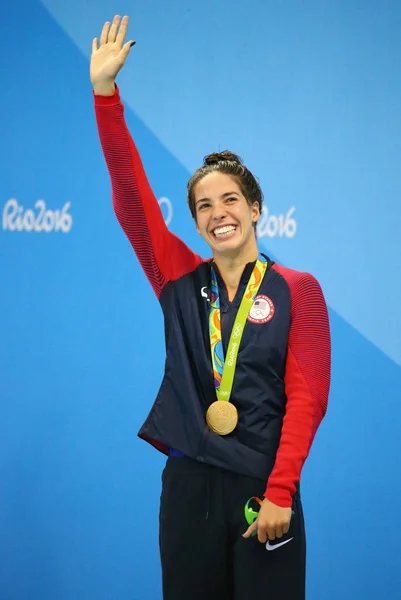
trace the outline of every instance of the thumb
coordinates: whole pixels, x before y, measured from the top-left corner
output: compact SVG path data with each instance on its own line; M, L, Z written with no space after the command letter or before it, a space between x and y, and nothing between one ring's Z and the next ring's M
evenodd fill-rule
M256 519L252 525L251 524L243 535L244 538L248 538L250 537L257 531L258 527L258 519Z
M121 50L120 55L122 57L123 61L125 61L130 51L132 46L136 44L136 42L134 41L130 41L126 43Z

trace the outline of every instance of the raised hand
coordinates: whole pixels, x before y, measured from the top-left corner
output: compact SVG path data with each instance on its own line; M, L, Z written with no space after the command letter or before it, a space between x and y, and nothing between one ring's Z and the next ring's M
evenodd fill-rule
M95 94L102 95L112 95L115 90L114 82L117 75L124 64L132 46L135 42L132 40L124 43L126 36L129 18L125 15L122 20L117 14L112 23L106 22L103 27L100 38L100 45L97 38L94 39L92 45L92 52L90 64L90 78Z

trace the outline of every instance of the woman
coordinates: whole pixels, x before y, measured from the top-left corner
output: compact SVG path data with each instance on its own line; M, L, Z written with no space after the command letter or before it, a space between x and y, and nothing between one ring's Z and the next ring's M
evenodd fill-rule
M203 260L167 229L157 202L148 183L139 155L124 121L124 111L114 79L127 58L134 41L125 42L128 18L115 17L112 23L106 22L99 41L94 39L90 71L99 135L111 179L115 212L161 304L165 319L166 363L164 378L155 402L138 435L169 456L163 473L160 513L160 545L164 600L198 599L245 600L254 597L300 600L305 597L305 534L299 487L301 470L327 406L330 380L330 340L327 310L321 288L313 276L280 266L258 252L255 229L262 208L262 192L254 177L237 156L229 152L209 155L188 183L188 203L199 234L210 246L212 259ZM253 516L250 498L257 498L259 512Z

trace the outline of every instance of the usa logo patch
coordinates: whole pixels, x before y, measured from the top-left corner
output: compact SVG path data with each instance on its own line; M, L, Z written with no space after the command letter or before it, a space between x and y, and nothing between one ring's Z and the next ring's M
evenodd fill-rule
M255 299L252 306L248 316L247 320L253 323L259 324L263 324L269 322L273 317L275 312L275 308L273 303L271 299L265 295L258 295Z

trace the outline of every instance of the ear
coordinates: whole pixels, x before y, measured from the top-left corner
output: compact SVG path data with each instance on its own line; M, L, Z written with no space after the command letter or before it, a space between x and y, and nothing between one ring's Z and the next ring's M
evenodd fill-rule
M252 205L251 210L252 208L252 220L253 222L257 222L258 221L260 217L260 213L259 202L255 201Z

